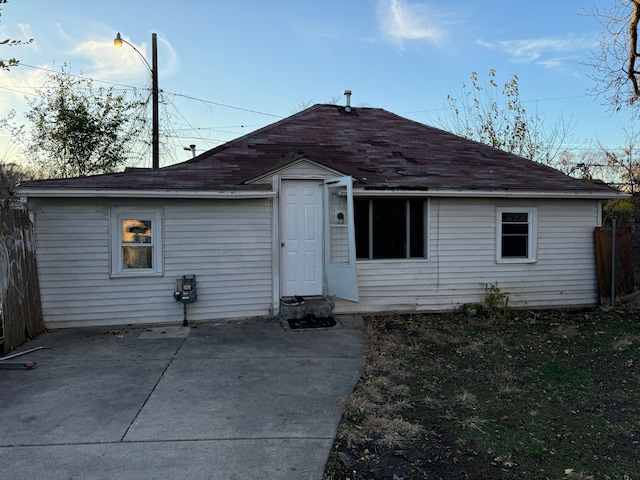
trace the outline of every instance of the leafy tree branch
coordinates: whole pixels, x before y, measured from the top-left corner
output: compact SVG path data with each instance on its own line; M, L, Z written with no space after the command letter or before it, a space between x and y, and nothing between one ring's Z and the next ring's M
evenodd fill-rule
M26 99L31 109L24 115L31 123L30 137L26 141L29 154L49 177L71 177L114 172L123 167L133 152L133 148L144 127L144 104L138 99L129 100L125 95L116 93L113 88L95 88L91 79L68 75L63 66L61 71L49 74L43 87L37 91L36 99Z

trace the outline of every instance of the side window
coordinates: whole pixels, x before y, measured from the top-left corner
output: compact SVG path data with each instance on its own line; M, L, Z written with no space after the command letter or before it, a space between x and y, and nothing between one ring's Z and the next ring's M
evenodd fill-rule
M111 214L111 259L112 263L111 274L115 276L133 276L162 274L161 212L157 210L136 210L114 209Z
M504 263L532 262L536 261L536 243L537 221L537 212L535 208L502 207L497 209L497 220L496 261Z
M401 199L355 198L354 203L356 246L356 256L360 259L424 258L427 256L426 227L427 223L426 218L427 207L425 199Z

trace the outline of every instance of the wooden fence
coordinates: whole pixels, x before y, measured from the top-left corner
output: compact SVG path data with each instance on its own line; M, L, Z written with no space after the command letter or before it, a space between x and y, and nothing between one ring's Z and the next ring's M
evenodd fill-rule
M634 254L633 256L631 227L617 227L616 232L616 242L615 265L616 270L615 283L616 299L635 292ZM596 267L598 286L600 304L611 303L612 242L612 229L608 227L595 228L594 236L596 259Z
M11 208L9 203L4 201L0 210L0 354L5 354L22 344L26 339L34 337L45 330L44 328L37 271L35 244L31 222L27 210Z

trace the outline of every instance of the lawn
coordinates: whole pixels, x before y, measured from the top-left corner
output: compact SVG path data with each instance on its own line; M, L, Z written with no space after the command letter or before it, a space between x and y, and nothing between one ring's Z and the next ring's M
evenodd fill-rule
M367 362L353 394L343 401L343 419L326 468L325 480L420 479L603 479L640 480L640 310L627 308L568 311L506 311L487 313L466 308L449 314L371 316L366 318Z

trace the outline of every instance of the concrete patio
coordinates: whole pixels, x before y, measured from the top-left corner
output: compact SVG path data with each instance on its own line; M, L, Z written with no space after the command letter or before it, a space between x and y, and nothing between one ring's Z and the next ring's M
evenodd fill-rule
M255 478L320 480L342 414L337 402L352 391L364 363L364 334L349 318L331 329L286 331L279 322L267 319L240 323L209 322L187 327L123 327L49 331L21 347L18 352L41 346L49 347L11 360L37 362L37 368L30 370L0 370L0 460L4 478L19 479L250 479Z

